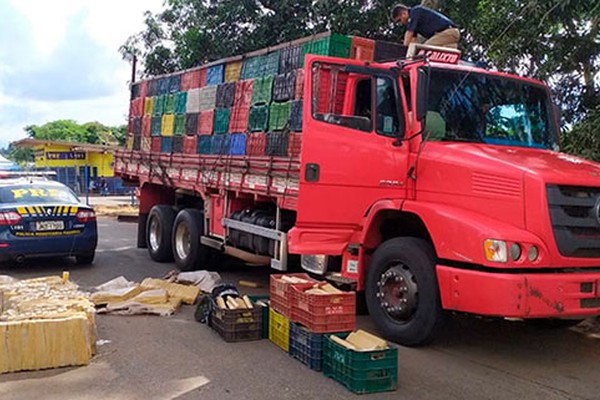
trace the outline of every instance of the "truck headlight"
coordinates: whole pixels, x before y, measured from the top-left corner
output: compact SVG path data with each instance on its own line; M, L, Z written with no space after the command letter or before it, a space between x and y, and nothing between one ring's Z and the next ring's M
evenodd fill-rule
M314 274L321 275L325 274L327 270L328 260L328 256L324 255L301 255L301 265L303 269Z
M507 249L507 245L505 241L492 239L486 239L484 242L484 248L485 256L488 261L495 262L506 263L508 255Z

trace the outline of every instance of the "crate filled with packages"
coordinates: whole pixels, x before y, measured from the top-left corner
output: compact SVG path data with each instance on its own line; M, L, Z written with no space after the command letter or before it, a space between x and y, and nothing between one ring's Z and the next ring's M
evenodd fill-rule
M271 308L289 318L291 313L292 295L292 288L296 286L309 287L318 282L305 273L295 273L293 274L272 274L270 277L270 304Z
M290 288L291 296L291 317L292 321L302 324L312 332L317 333L340 332L350 331L355 328L356 318L356 297L355 292L344 292L325 282L319 282L311 285L297 285Z
M262 307L258 306L247 296L225 296L214 299L209 319L210 326L227 342L234 342L258 340L262 338Z

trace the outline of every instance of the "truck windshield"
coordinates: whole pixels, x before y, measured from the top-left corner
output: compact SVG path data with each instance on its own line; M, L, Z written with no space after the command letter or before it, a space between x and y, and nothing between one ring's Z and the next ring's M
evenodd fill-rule
M429 139L433 141L463 141L558 150L557 138L551 110L551 101L544 87L519 80L470 72L438 69L432 68L429 87L428 110L425 129Z

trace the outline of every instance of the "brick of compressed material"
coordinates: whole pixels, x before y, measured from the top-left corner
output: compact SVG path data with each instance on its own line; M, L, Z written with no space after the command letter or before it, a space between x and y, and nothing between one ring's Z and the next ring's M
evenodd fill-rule
M189 113L191 114L186 114L185 133L185 134L189 136L193 136L197 135L198 131L198 120L199 114L197 113Z
M225 79L224 77L225 82L233 82L239 80L241 75L242 67L243 64L242 61L232 61L234 62L230 62L225 65Z
M269 117L269 105L260 105L258 106L254 106L250 108L248 126L248 131L253 132L265 132L267 128Z
M151 136L161 136L162 132L162 117L160 116L154 116L153 118L152 116L151 131Z
M176 94L175 95L175 113L178 114L184 114L186 113L187 105L187 92L180 92Z
M159 95L154 98L153 111L153 115L156 116L161 116L164 114L165 96L163 95Z
M235 83L231 82L219 84L217 88L216 99L216 108L227 108L232 106L234 101L235 93Z
M198 135L212 135L214 126L214 114L215 114L214 110L204 111L199 113L198 122Z
M298 132L302 131L303 115L303 100L291 101L290 120L290 130L293 131Z
M166 114L162 116L161 131L161 135L164 136L173 136L174 132L174 128L175 116L172 114Z
M289 123L290 116L291 106L290 102L286 102L282 103L272 103L270 107L269 120L269 130L274 131L279 131L284 129Z
M148 116L153 114L154 102L154 98L152 97L148 97L144 99L144 109L143 114Z
M226 134L229 130L229 126L230 114L231 110L228 108L221 108L215 110L214 123L214 127L213 132L216 134Z
M252 104L252 95L254 82L252 79L235 82L234 96L234 100L233 107L244 107L249 108Z
M165 96L164 111L165 114L174 114L175 112L175 95L171 94Z
M186 125L186 115L184 114L176 114L175 116L174 129L174 135L178 136L182 136L185 135Z
M302 45L294 45L285 48L281 50L280 60L279 65L279 73L283 74L294 71L301 67Z
M273 84L273 101L279 102L288 101L293 99L295 95L295 85L296 75L294 70L285 74L280 74L275 76Z
M245 155L246 149L246 135L242 133L235 133L230 135L228 153L230 155Z
M262 78L258 78L254 80L252 96L252 105L263 104L270 104L272 97L273 76L269 76Z
M214 66L208 68L207 71L206 80L206 84L207 86L214 85L218 85L222 83L223 83L224 75L224 67L223 63L218 65Z

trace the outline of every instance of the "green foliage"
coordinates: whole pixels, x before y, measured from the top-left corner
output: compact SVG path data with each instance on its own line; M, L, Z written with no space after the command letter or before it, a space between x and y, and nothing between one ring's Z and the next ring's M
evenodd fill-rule
M25 148L13 146L12 145L4 149L0 149L0 154L10 160L22 166L27 163L34 161L34 154L32 148Z
M574 126L573 129L563 134L562 141L563 151L586 158L600 163L600 135L599 131L600 123L600 105L588 114L587 118Z
M118 145L123 145L125 141L127 130L127 126L113 127L109 127L97 122L89 122L81 125L71 120L57 120L40 126L36 125L31 125L24 128L29 137L42 140L58 140L84 143Z

